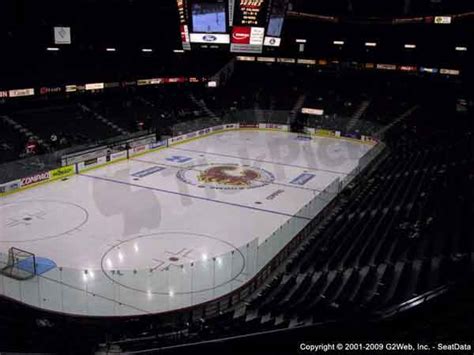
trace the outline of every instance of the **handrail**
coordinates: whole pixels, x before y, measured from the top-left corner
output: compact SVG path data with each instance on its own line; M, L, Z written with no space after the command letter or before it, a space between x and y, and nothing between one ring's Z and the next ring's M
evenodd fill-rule
M418 305L426 302L447 292L451 285L447 284L426 292L425 293L408 300L401 303L379 311L374 312L375 319L382 319L391 317L398 313L406 311Z

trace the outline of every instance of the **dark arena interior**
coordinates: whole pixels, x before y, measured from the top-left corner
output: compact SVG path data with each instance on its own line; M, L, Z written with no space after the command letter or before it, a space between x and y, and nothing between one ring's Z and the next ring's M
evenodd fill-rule
M474 114L474 2L463 0L91 0L50 1L1 0L0 15L0 353L93 354L409 354L474 354Z

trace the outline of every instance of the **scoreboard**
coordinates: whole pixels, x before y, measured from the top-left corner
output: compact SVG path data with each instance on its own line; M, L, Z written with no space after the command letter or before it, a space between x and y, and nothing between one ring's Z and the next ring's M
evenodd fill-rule
M268 4L272 0L233 0L237 3L234 9L234 20L231 32L232 35L230 48L231 52L246 53L261 53L263 48L265 29L263 26L266 21L266 19Z
M265 47L276 47L280 46L283 25L289 0L176 0L180 21L181 42L184 50L199 49L224 49L236 53L262 53Z
M188 17L187 0L177 0L177 5L180 23L180 29L182 46L184 50L191 50L189 31L188 22Z

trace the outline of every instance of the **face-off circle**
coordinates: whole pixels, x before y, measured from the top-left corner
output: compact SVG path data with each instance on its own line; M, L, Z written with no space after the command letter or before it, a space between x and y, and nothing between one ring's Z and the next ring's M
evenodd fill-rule
M177 178L181 181L188 184L200 187L202 186L214 189L231 190L236 190L262 187L272 183L275 178L273 174L264 169L247 165L233 164L205 164L203 165L197 165L181 170L177 173Z
M114 283L130 290L148 294L167 295L172 291L176 295L183 295L208 291L227 285L236 279L243 273L246 263L246 258L240 249L225 240L203 234L186 231L163 231L150 234L136 236L118 243L106 251L101 258L101 268L104 275Z
M20 243L38 241L42 241L67 235L74 232L87 223L89 216L87 210L81 206L76 204L62 201L50 200L24 200L0 205L0 242L5 243ZM61 216L64 218L57 218Z

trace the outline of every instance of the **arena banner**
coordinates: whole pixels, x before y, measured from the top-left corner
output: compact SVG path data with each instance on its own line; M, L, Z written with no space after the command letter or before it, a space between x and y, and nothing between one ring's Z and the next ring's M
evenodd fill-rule
M236 57L237 61L255 61L256 59L256 57L252 56L238 56Z
M238 128L242 126L238 123L235 123L231 124L226 124L224 127L225 130L239 129Z
M257 57L257 61L260 62L275 62L276 60L276 58L272 57Z
M397 68L397 66L393 64L385 64L381 63L383 64L378 64L376 65L376 69L383 70L396 70Z
M57 94L62 93L63 89L62 87L41 87L39 91L40 95Z
M151 150L160 148L165 147L167 146L168 142L169 141L166 140L157 142L153 143L150 143L149 145L149 149Z
M91 158L93 159L89 159L83 162L84 164L84 166L89 166L97 164L98 160L98 158Z
M97 165L101 165L107 162L107 157L105 156L101 157L100 156L97 160Z
M137 86L140 86L151 85L151 79L141 79L137 80Z
M22 188L30 185L49 180L51 179L51 175L49 171L40 173L24 178L21 179L21 186Z
M170 145L174 144L183 140L185 138L182 136L175 136L177 137L173 137L169 139L168 144Z
M276 130L285 131L287 131L287 126L276 124L266 123L268 124L260 124L260 128Z
M452 22L452 17L450 16L435 16L433 22L436 24L451 24Z
M87 83L89 84L85 84L85 90L89 91L94 90L103 90L105 86L105 84L103 83Z
M149 150L149 145L147 144L143 145L137 146L130 150L130 155L133 156L135 155L144 153Z
M259 126L260 129L264 129L279 130L283 130L282 127L283 126L278 124L264 123L260 123Z
M297 59L297 63L299 64L310 65L317 65L316 60L312 59Z
M324 114L324 110L315 108L310 108L304 107L301 109L301 113L311 115L315 115L320 116Z
M107 162L107 158L106 156L102 156L102 157L90 159L89 160L78 163L78 171L81 171L86 169L90 169L101 165L106 163Z
M173 137L168 140L168 145L172 145L186 140L186 135L183 135L179 136Z
M212 127L212 130L213 132L220 131L224 130L224 126L214 126L216 127Z
M204 129L197 132L198 137L199 136L202 136L210 133L211 131L211 129L209 128L205 129Z
M447 75L453 75L457 76L460 75L460 70L454 69L447 69L441 68L440 70L440 74Z
M34 88L29 88L25 89L21 89L13 90L9 90L9 97L18 97L33 96L35 95L35 91Z
M65 91L68 93L75 92L77 91L77 85L68 85L65 87Z
M256 124L240 123L239 126L241 129L250 129L248 128L252 129L259 128L259 126L260 125Z
M411 72L416 72L418 71L418 67L416 66L408 66L404 65L406 66L400 66L399 69L400 71Z
M118 152L110 154L110 160L113 161L120 159L123 159L127 157L127 151L125 150L123 151Z
M357 140L360 140L361 138L361 136L357 133L349 132L345 132L341 134L342 137L349 138Z
M50 175L51 179L57 179L66 177L74 174L75 173L74 166L75 165L68 165L70 166L61 167L50 171Z
M335 136L335 132L330 130L320 129L316 129L315 131L315 135L319 136L328 137L333 137Z
M77 153L69 155L66 155L61 158L63 167L64 166L79 163L92 159L102 156L105 156L107 153L107 148L105 147L100 147L102 148L97 148L86 151L81 153Z
M2 194L7 193L12 191L17 190L21 187L21 180L19 179L17 180L16 180L3 184L0 185L0 194Z

